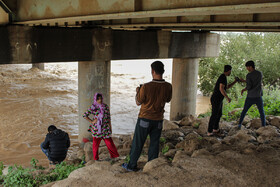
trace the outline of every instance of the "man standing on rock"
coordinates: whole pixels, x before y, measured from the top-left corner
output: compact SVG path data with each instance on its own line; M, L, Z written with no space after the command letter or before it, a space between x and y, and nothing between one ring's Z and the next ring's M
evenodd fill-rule
M224 98L225 97L230 104L231 100L228 96L225 89L230 88L237 82L238 82L238 78L235 79L235 81L228 85L227 84L227 76L230 76L232 67L229 65L225 65L224 68L224 73L220 75L215 85L214 91L211 97L212 113L211 117L210 118L208 126L208 130L207 134L208 136L212 136L215 133L219 133L220 131L219 126L219 122L222 115L223 100Z
M262 85L262 78L263 76L261 71L255 70L255 65L254 61L249 61L245 63L246 68L249 72L246 77L246 80L242 79L241 80L242 82L246 82L246 87L240 92L242 96L244 91L247 91L247 95L242 113L239 122L238 128L241 129L242 123L245 116L250 107L254 104L256 104L258 108L260 114L262 125L262 126L266 126L266 122L264 110L263 105L262 94L263 96Z
M48 133L46 136L45 141L41 144L41 148L43 152L48 158L50 162L50 165L53 165L58 164L63 161L66 157L68 149L70 145L70 140L68 135L69 134L55 127L57 126L51 125L48 128Z
M134 134L132 145L130 153L130 159L129 163L122 164L122 167L128 171L137 171L137 162L140 156L145 142L148 135L150 136L150 144L148 152L148 161L158 158L160 138L162 129L165 103L170 102L172 97L172 85L163 79L164 68L164 64L160 61L156 61L151 64L151 71L153 79L151 82L146 83L142 86L136 88L136 104L141 106L137 122L135 129Z

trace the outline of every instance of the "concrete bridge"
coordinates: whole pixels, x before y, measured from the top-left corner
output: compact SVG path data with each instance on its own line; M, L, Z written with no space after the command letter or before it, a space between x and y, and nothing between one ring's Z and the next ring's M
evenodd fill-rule
M173 73L172 77L173 91L173 98L171 104L170 118L174 120L180 119L189 114L195 114L195 109L197 86L198 62L200 57L217 57L219 53L219 35L209 31L239 31L280 32L280 1L272 0L198 0L194 1L182 0L159 0L155 1L145 0L66 0L62 1L46 0L0 0L0 64L19 64L55 62L67 62L78 61L79 101L79 140L90 135L87 131L88 124L81 116L90 104L94 93L98 91L104 94L106 103L110 103L110 60L173 58Z

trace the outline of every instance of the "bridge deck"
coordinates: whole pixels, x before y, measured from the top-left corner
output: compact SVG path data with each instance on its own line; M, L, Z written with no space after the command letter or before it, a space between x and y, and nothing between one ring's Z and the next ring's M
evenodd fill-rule
M66 0L61 3L61 1L46 0L42 1L32 0L27 0L23 1L17 0L1 0L0 14L1 16L1 7L8 7L12 10L14 19L10 20L10 24L21 24L31 26L35 26L40 25L45 26L82 27L80 26L93 27L102 27L106 28L134 30L151 29L181 30L234 31L271 31L280 32L280 1L272 0L234 0L230 1L222 0L198 0L194 1L178 0L159 0L155 1L145 0L78 0ZM8 23L7 19L3 20L0 19L0 24ZM4 14L2 9L2 16Z

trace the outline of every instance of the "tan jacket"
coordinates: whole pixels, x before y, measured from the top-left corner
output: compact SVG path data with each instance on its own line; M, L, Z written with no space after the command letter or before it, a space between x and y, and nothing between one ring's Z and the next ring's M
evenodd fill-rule
M140 89L136 97L137 102L142 105L141 106L140 111L138 116L139 118L143 118L151 120L163 120L164 108L166 102L170 102L172 97L172 85L164 80L154 80L152 81L144 84Z

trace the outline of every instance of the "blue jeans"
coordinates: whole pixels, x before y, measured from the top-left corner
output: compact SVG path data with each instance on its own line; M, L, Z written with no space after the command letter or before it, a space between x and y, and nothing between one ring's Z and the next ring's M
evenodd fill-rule
M130 154L130 160L128 164L128 168L131 169L136 169L137 167L137 162L140 156L145 142L148 135L150 135L150 144L148 152L148 161L150 161L156 158L158 158L159 150L160 139L162 128L163 122L162 120L158 121L151 120L140 118L139 117L135 128L133 140L131 149Z
M48 150L49 149L44 149L42 146L43 142L40 146L42 151L47 157L50 161Z
M239 121L239 125L241 125L246 114L250 107L254 104L256 104L258 108L259 111L262 124L262 126L266 126L266 122L265 115L263 107L263 102L262 97L253 98L249 98L247 97L245 101L244 108L241 114L240 120Z

